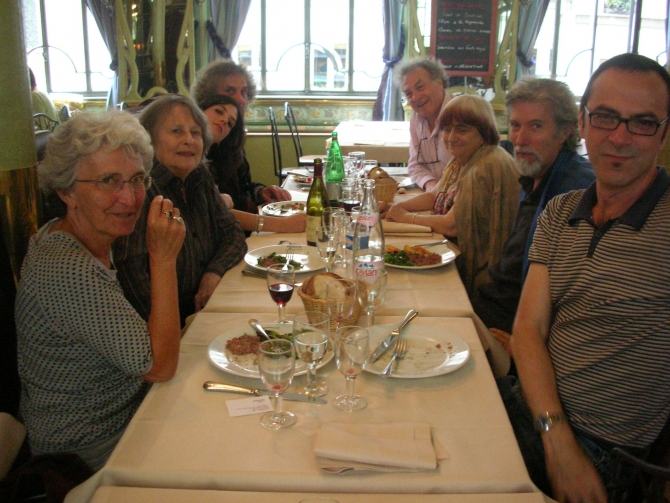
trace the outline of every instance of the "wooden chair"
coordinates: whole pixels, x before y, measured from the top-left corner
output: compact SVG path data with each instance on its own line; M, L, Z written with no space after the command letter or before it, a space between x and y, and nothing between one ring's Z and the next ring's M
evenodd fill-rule
M297 162L299 167L307 167L313 169L314 159L325 157L322 155L303 155L303 152L298 130L294 114L289 102L285 102L284 109L284 116L289 128L289 130L295 149Z
M668 503L664 496L666 485L670 479L670 468L645 461L617 447L611 450L612 461L614 468L614 487L610 497L610 503L630 503L635 502L656 503Z
M53 131L57 127L59 123L51 118L45 114L41 113L38 113L33 115L34 124L37 131Z

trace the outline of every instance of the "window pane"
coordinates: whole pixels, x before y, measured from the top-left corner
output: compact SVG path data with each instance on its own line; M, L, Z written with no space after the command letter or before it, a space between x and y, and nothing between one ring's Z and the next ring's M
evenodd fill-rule
M305 57L304 34L304 0L285 0L280 2L274 1L266 1L267 36L267 91L300 91L305 89Z
M363 1L359 0L355 2L354 15L354 91L377 91L379 87L382 73L384 68L383 57L384 34L383 27L382 2L374 1Z
M85 66L81 0L60 0L56 2L45 2L47 25L47 36L50 47L49 54L52 92L86 92Z
M89 45L89 61L91 76L91 87L93 92L108 92L113 82L114 73L109 67L111 63L111 59L109 52L95 21L95 18L87 8L87 18Z
M313 76L311 80L313 90L336 91L348 91L348 56L349 26L349 0L311 0L311 33L313 61L312 70Z
M642 14L641 27L639 39L638 52L657 61L665 67L667 61L666 48L665 28L666 20L666 5L665 0L644 0L642 8Z
M247 66L248 70L252 73L260 92L261 88L261 32L260 1L256 0L251 2L245 23L237 44L231 54L232 59Z
M22 4L23 8L24 34L25 47L27 52L27 64L32 70L35 76L38 88L44 92L47 91L45 72L45 61L43 55L43 51L40 46L42 45L42 37L39 4L39 0L24 0Z

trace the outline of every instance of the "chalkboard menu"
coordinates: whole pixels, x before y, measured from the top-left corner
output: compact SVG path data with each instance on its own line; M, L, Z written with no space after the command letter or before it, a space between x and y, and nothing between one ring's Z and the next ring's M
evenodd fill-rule
M442 62L448 75L459 76L493 76L495 69L497 13L497 0L432 0L431 54Z

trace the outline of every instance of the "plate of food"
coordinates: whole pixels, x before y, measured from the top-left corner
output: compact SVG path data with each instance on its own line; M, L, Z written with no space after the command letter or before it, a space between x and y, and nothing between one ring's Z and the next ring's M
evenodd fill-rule
M452 262L456 259L456 254L445 244L440 244L429 249L421 246L407 244L401 247L386 245L385 263L388 267L411 270L422 269L427 269L441 267Z
M262 207L262 213L269 216L280 216L282 217L291 216L305 211L305 202L287 201L270 203Z
M301 186L311 186L313 181L313 178L309 176L292 175L294 183L295 183Z
M436 376L452 372L463 366L469 360L470 352L468 344L460 337L439 326L430 327L410 324L404 330L402 336L408 343L407 352L404 359L396 361L392 377L397 378L422 378ZM374 349L398 324L389 324L370 327L370 349ZM374 374L379 375L389 362L393 353L393 348L389 348L378 360L371 364L366 364L364 371Z
M218 368L224 371L235 375L260 379L257 355L258 346L262 339L256 335L253 329L248 326L242 326L224 333L215 338L208 346L208 355L211 362ZM271 337L286 338L292 341L292 324L285 324L286 329L279 331L277 324L263 324L266 331ZM296 359L295 375L301 375L307 373L307 366L302 360ZM317 369L327 364L333 357L333 349L329 347L322 361L317 365Z
M293 265L296 273L311 272L325 268L325 264L321 258L316 248L299 244L284 244L263 247L248 252L245 256L245 262L254 269L265 271L269 266L279 264L284 264L288 261L290 265Z

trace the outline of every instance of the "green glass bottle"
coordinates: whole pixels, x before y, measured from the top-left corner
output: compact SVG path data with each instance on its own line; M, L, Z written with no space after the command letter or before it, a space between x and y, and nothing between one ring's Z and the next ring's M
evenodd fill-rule
M334 207L338 206L340 183L345 179L345 173L342 155L338 140L338 136L336 132L333 132L330 146L328 154L328 160L326 170L326 186L329 197L330 206Z
M306 232L307 244L310 246L316 246L316 228L320 226L323 211L329 204L329 198L323 180L323 164L320 158L314 159L314 179L308 196L306 210Z

